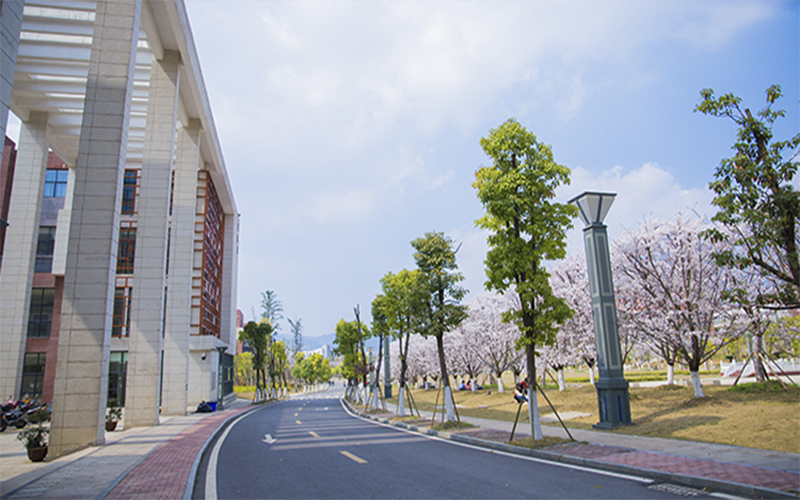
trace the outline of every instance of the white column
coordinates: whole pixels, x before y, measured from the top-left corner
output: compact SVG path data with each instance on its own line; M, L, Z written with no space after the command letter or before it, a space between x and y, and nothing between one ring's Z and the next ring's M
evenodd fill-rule
M108 367L121 200L136 52L140 27L141 0L98 0L94 28L76 171L65 276L50 438L50 454L55 457L90 445L104 443L104 420L108 381Z
M162 393L162 413L166 415L181 415L187 412L189 373L189 345L192 281L195 211L197 191L197 173L201 163L200 148L201 132L199 122L179 129L176 156L170 236L166 324L164 340L164 359Z
M1 1L0 6L0 68L3 68L0 72L0 140L4 139L6 132L8 110L11 98L16 65L24 2L20 1ZM4 153L0 149L0 161Z
M48 156L48 114L44 112L31 112L29 120L22 123L10 204L2 270L0 272L0 330L2 334L0 345L0 394L3 398L10 394L19 395L22 363L27 335L31 292L41 210L43 189Z
M180 53L165 50L162 61L152 61L141 182L138 203L137 235L131 308L131 327L126 387L125 418L126 427L153 425L158 424L165 283L169 207L180 67Z
M239 228L239 215L235 213L231 214L226 213L224 217L224 230L222 272L222 281L220 321L220 339L229 345L228 354L235 354L236 337L237 333L236 324L237 291L238 283L238 250Z

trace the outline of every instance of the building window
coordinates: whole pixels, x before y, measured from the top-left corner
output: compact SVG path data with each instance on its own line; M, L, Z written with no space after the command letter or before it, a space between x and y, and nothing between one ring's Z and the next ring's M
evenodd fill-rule
M21 396L28 395L32 400L42 396L41 395L43 391L46 353L25 353L24 358L21 389L20 392Z
M125 395L127 364L127 352L121 351L119 352L111 352L109 360L109 375L108 392L107 396L108 400L116 399L120 406L125 406Z
M130 227L122 227L120 231L119 241L118 245L117 274L132 274L134 270L134 263L136 240L136 228Z
M122 214L134 214L136 209L136 200L138 196L138 176L140 171L137 169L126 169L124 173L123 191L123 195L121 211Z
M68 175L69 171L65 169L49 169L46 171L44 191L43 196L46 197L65 197L67 185Z
M220 337L221 314L222 265L224 230L224 213L212 181L209 177L207 183L203 248L203 258L201 306L201 335L212 335Z
M27 336L30 338L49 338L52 319L54 299L54 288L33 288L31 294L28 328L28 332Z
M40 226L39 231L34 272L41 273L50 273L52 269L52 264L54 249L56 227L52 226Z
M125 288L119 287L115 289L112 329L112 336L128 337L130 333L131 296L131 288Z

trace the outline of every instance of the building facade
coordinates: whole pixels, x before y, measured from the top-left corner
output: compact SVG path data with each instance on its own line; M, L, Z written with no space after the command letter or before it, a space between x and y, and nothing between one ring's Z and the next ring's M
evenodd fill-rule
M0 390L18 397L25 394L53 402L50 452L57 455L104 441L106 401L112 397L125 406L125 426L156 425L161 414L183 414L203 400L219 400L232 393L232 356L235 352L238 249L238 216L182 0L102 0L83 2L48 0L13 0L0 3L2 66L0 124L5 132L9 110L21 121L18 142L6 138L0 173L0 347Z

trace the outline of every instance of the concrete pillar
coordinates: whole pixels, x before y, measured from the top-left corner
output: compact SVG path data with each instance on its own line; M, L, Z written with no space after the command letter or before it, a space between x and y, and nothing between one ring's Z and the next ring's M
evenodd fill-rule
M235 213L230 214L226 213L224 217L224 230L222 272L222 286L220 319L220 339L229 345L228 354L235 354L236 337L237 333L236 322L236 314L238 279L238 250L239 228L239 215Z
M187 412L189 373L189 340L191 316L192 270L193 264L192 259L187 257L193 255L194 239L195 208L197 192L197 175L201 162L200 150L201 132L199 121L179 129L177 141L170 237L166 323L166 329L164 339L164 356L162 398L162 413L166 415L181 415Z
M18 396L21 380L21 370L27 334L31 293L43 191L48 155L48 114L44 112L31 112L29 120L22 123L13 185L9 208L9 223L0 278L0 328L3 336L0 345L0 394L3 398L10 394Z
M0 69L0 109L0 141L4 138L6 134L8 111L12 93L22 20L24 1L0 1ZM4 152L0 151L0 161Z
M152 63L150 81L137 225L137 239L131 305L131 331L129 342L125 427L157 425L158 421L161 380L161 365L167 243L172 167L179 84L180 53L165 50L163 59Z
M140 28L141 0L98 0L97 6L77 162L65 277L50 440L50 455L57 456L91 445L104 443L104 423L108 381L108 367L120 215L121 189L125 163L136 52Z

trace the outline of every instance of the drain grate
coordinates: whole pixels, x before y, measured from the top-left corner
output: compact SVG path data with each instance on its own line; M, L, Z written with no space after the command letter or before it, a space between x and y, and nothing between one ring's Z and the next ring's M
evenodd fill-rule
M703 491L683 486L666 483L660 483L647 486L651 489L674 494L687 497L696 497L706 495Z

